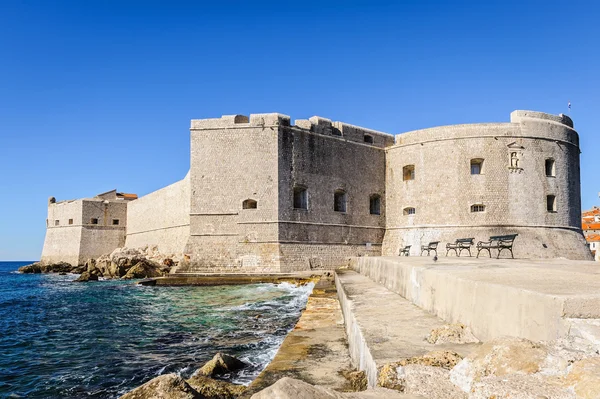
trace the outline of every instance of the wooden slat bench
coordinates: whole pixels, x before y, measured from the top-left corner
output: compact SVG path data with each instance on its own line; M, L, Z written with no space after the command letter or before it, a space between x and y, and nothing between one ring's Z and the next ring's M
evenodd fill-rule
M427 252L427 256L429 256L431 251L433 251L435 252L435 256L437 256L437 247L439 243L439 241L434 241L436 242L430 242L426 245L422 245L421 248L421 257L423 254L423 252Z
M405 246L399 250L399 256L405 255L403 256L409 256L411 245L406 245L408 246Z
M459 257L462 251L463 250L467 250L471 258L472 255L470 251L470 247L474 244L474 238L461 238L452 243L446 243L446 256L448 256L449 251L454 250L457 257Z
M490 237L488 242L481 241L477 243L477 258L479 257L479 253L483 250L487 250L491 259L491 249L497 249L498 253L497 258L499 258L501 251L505 249L510 251L512 259L514 259L513 250L512 251L514 241L518 234L509 234L511 235L491 236Z

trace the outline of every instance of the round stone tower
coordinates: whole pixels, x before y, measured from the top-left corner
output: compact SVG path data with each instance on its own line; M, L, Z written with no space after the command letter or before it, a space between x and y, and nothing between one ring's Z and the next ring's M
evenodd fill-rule
M581 231L581 212L579 156L579 140L571 119L563 114L557 116L533 111L513 111L510 123L474 124L437 127L397 135L395 145L387 149L386 180L386 233L383 245L383 255L397 255L399 248L412 244L411 255L418 255L420 246L432 241L441 241L439 253L444 254L443 245L456 239L473 237L477 241L487 241L490 235L519 234L514 244L514 256L522 258L552 258L591 259Z

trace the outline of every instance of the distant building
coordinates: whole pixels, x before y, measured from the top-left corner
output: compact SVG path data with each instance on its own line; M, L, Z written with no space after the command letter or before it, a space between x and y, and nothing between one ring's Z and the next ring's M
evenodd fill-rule
M591 210L583 212L582 217L582 229L587 242L590 249L596 261L600 261L600 208L596 206L591 209Z
M469 237L484 241L495 235L518 233L513 252L518 258L547 258L592 259L581 230L580 163L579 137L569 116L529 111L513 111L509 122L444 126L393 135L319 117L291 122L289 115L276 114L228 115L213 119L191 120L191 169L184 179L138 199L113 191L88 199L50 204L46 240L41 261L64 261L76 264L109 252L122 245L133 249L155 244L164 254L185 254L190 260L180 272L281 272L331 268L347 265L352 256L397 256L400 248L411 245L410 255L419 255L420 246L432 241L450 242Z

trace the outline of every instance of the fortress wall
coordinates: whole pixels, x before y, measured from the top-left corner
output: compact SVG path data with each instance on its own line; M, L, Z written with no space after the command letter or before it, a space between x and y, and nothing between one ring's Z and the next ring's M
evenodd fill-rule
M49 203L48 208L47 228L41 257L41 261L45 263L53 263L63 261L75 266L79 264L79 257L81 238L81 230L82 200L64 201L56 203ZM73 224L69 225L69 219L73 219ZM57 220L58 226L55 225Z
M109 254L117 248L123 247L125 244L125 228L117 228L110 226L100 226L96 227L88 226L83 226L81 229L81 246L78 258L78 263L83 264L89 259L96 259L103 255Z
M396 255L403 245L413 245L412 254L418 254L420 245L436 240L451 241L457 238L472 237L483 240L494 234L520 233L514 256L540 258L559 256L567 256L574 259L588 259L589 255L580 238L579 152L577 134L570 127L548 119L521 117L518 124L498 124L464 125L430 129L397 136L397 145L387 150L387 230L383 248L384 255ZM484 159L481 174L471 175L470 160L476 158ZM403 168L407 165L415 165L415 180L403 180ZM545 162L549 157L555 160L555 177L546 177ZM557 212L547 212L546 195L556 195ZM485 205L485 212L470 212L473 204ZM518 154L518 167L512 167L511 153ZM405 215L403 209L414 206L415 215ZM421 136L421 143L415 140Z
M288 270L306 270L312 268L331 268L345 264L348 257L366 254L379 255L385 227L385 151L378 146L350 141L343 137L315 134L299 128L283 128L279 138L279 236L282 264ZM308 210L293 208L294 187L305 187L308 197ZM334 212L334 193L337 189L346 192L346 212ZM380 195L380 215L370 215L370 195Z
M127 225L127 212L128 202L121 200L108 201L110 200L92 199L84 199L82 202L82 220L81 245L78 258L79 264L83 264L87 260L91 258L95 259L105 254L109 254L117 248L125 246L125 233ZM98 219L98 225L92 223L92 219ZM118 224L113 223L118 220Z
M191 265L188 271L215 270L234 270L242 267L248 271L261 269L279 271L279 254L277 248L277 224L278 206L277 140L279 126L289 125L289 117L278 114L253 114L249 118L242 116L227 116L214 120L193 120L191 126L191 168L190 173L191 191L190 237L185 251L191 255ZM257 201L257 209L243 209L244 200Z
M145 246L157 245L161 253L170 254L179 254L183 253L189 237L190 227L190 178L189 173L184 179L133 201L129 202L127 211L128 219L128 225L125 246L132 248L141 248Z

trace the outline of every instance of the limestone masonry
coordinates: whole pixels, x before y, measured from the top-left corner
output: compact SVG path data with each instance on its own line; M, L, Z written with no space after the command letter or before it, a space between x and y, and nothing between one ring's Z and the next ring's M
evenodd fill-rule
M109 191L94 198L58 202L50 198L42 262L65 261L75 265L125 246L132 248L157 245L161 252L187 256L176 272L280 272L332 268L348 264L350 257L363 256L398 255L399 249L411 245L410 255L419 255L420 246L432 241L451 242L458 238L474 237L476 242L492 235L517 233L513 255L520 258L547 258L592 259L581 230L579 139L569 116L518 110L511 114L510 122L445 126L392 135L318 117L291 122L289 116L278 114L227 115L217 119L191 120L191 169L184 179L143 197Z

